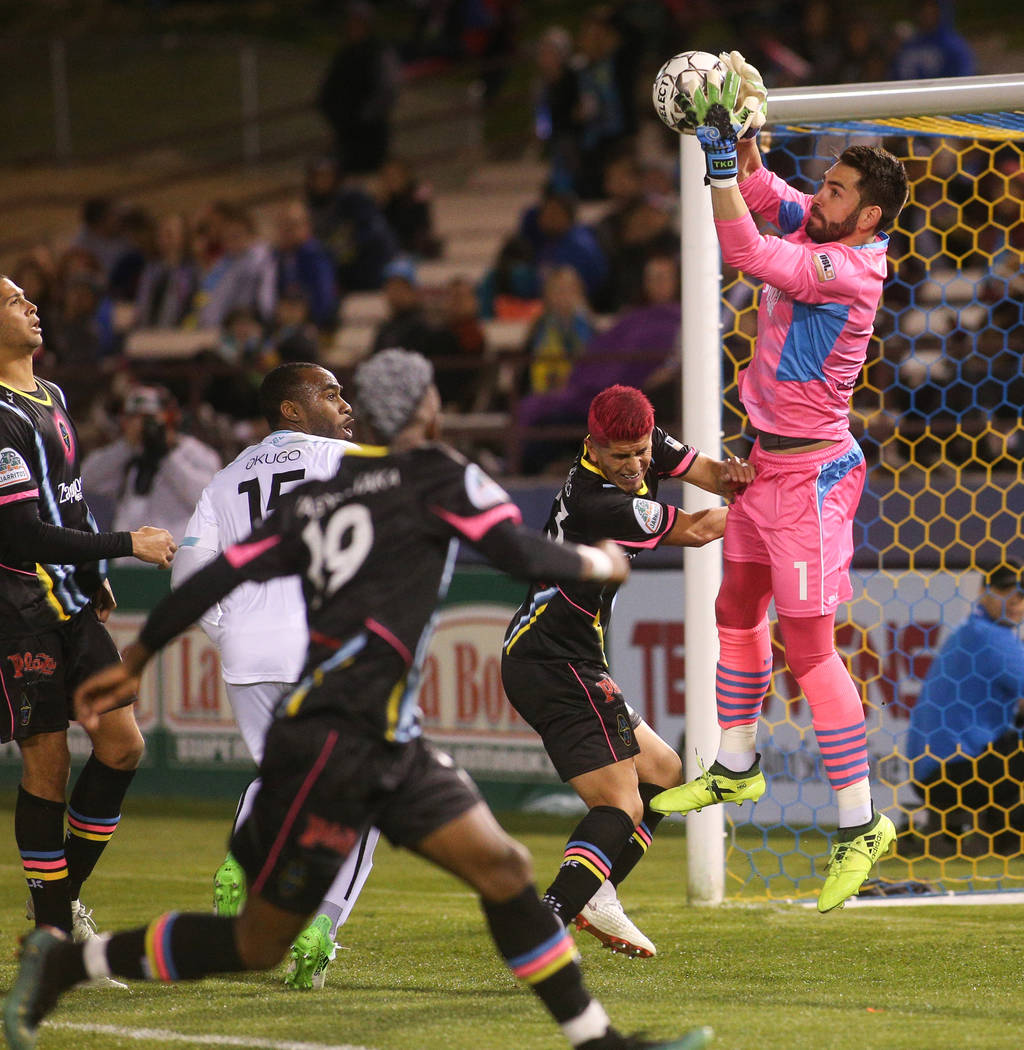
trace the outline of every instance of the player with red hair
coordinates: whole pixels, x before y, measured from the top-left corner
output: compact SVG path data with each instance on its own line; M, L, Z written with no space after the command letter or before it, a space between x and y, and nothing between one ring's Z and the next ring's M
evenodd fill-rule
M559 870L543 898L563 923L588 930L615 952L647 958L657 953L654 944L626 917L615 890L645 853L661 817L649 807L650 798L682 781L680 756L629 705L610 675L603 643L617 586L609 584L534 583L511 621L503 643L502 680L511 704L539 734L560 778L571 785L589 809L570 835ZM706 509L691 514L656 499L659 479L673 476L729 499L753 479L753 469L741 460L716 461L666 434L656 423L648 397L635 388L618 385L603 390L591 401L585 442L553 504L544 532L560 541L587 542L586 538L608 537L618 543L629 557L659 545L701 546L723 536L727 508Z

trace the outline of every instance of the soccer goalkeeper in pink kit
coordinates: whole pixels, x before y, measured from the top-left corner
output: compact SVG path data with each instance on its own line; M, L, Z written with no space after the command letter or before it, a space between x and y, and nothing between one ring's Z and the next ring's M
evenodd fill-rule
M655 796L650 805L661 812L689 812L717 802L756 800L766 789L755 749L757 723L771 676L772 656L767 610L773 596L787 660L808 701L824 766L838 804L839 822L818 904L821 913L837 908L856 892L896 836L891 820L872 809L864 716L859 693L834 645L835 608L851 596L852 525L866 475L863 453L849 431L849 401L862 369L886 273L887 234L880 232L894 222L908 196L903 163L879 147L849 146L826 172L814 197L797 191L763 167L754 136L764 120L764 89L758 72L736 52L722 56L730 73L696 102L697 136L705 154L716 228L725 262L762 281L754 357L739 377L740 398L758 438L750 456L757 477L732 503L724 537L724 573L715 608L720 647L715 690L722 739L716 759L698 779ZM783 236L760 236L750 211L776 224Z

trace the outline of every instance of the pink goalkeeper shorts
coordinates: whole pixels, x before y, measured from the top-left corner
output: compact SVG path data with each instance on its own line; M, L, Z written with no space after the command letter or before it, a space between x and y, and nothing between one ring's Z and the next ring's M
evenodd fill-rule
M748 460L756 469L756 479L739 495L730 508L724 538L724 558L770 565L776 611L795 617L819 616L834 612L838 604L852 596L849 568L853 552L852 524L864 485L865 467L862 449L850 435L842 443L805 453L783 454L766 452L756 443Z

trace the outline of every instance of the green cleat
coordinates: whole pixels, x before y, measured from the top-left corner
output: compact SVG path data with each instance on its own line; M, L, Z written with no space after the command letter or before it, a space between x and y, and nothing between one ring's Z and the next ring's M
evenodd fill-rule
M872 867L889 850L896 838L895 828L891 820L883 814L878 814L869 829L850 841L834 841L825 867L828 873L818 899L817 908L820 913L826 913L843 906L848 899L856 894L866 879Z
M763 795L766 789L765 779L756 760L750 770L737 774L714 762L708 770L698 758L702 771L701 776L680 786L663 791L651 799L650 806L655 811L664 814L698 811L708 806L731 801L739 805L748 800L755 801Z
M331 919L325 915L320 915L297 938L290 951L290 960L284 981L287 987L297 990L320 990L324 986L327 965L335 958L337 947L331 936Z
M579 1046L577 1050L704 1050L710 1043L713 1037L713 1030L706 1025L688 1031L678 1038L666 1041L652 1041L637 1035L623 1035L610 1027L603 1036L585 1042Z
M15 981L3 1003L3 1016L4 1030L8 1046L16 1050L32 1050L35 1046L39 1023L54 1008L62 991L53 974L53 966L47 966L57 948L68 940L67 935L55 928L43 926L32 930L22 941L19 970Z
M246 878L243 870L235 858L229 853L215 873L213 881L213 901L214 913L220 917L234 917L242 910L246 896Z

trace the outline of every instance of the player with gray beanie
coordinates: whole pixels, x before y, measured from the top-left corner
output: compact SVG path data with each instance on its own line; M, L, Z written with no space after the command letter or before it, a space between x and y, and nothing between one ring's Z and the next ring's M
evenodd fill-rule
M391 348L379 352L358 366L354 376L356 396L362 415L379 438L388 443L412 421L417 409L434 381L433 365L419 353L399 348Z

